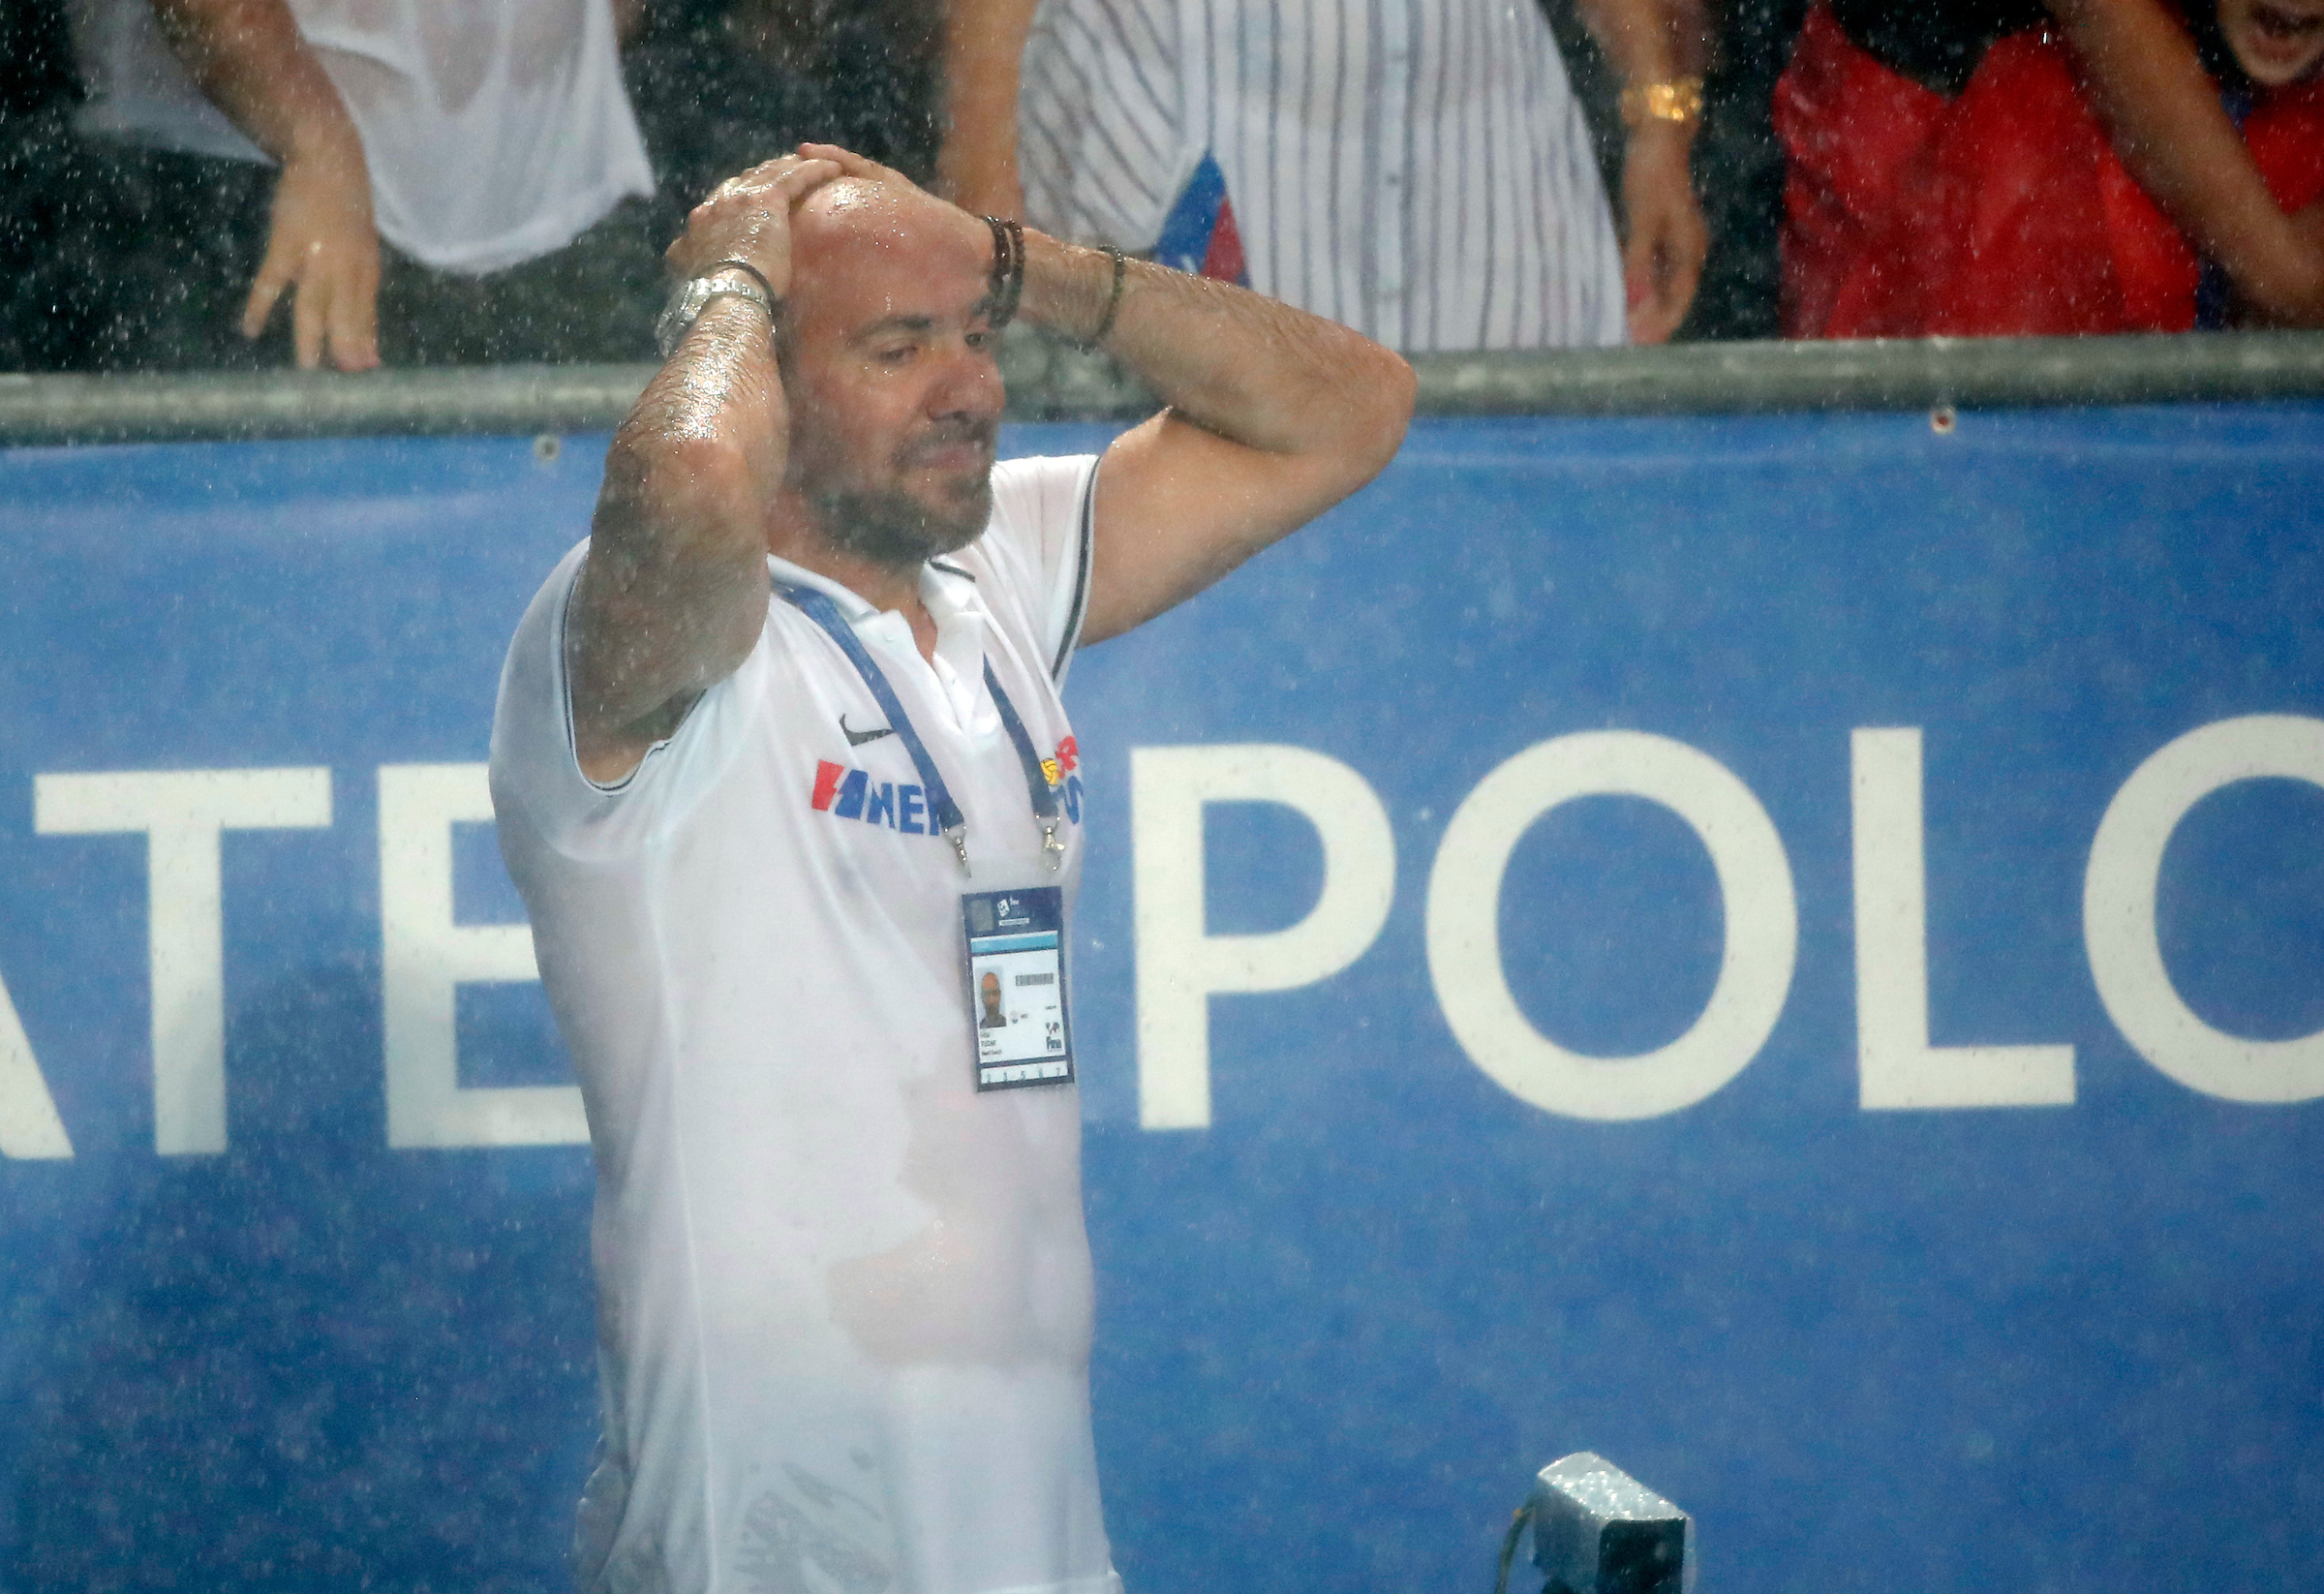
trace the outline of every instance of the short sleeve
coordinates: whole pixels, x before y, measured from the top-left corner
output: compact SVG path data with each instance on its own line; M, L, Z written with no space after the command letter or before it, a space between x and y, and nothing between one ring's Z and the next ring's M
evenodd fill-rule
M495 807L505 823L517 809L533 829L553 843L577 832L612 805L619 789L600 788L581 772L577 757L563 659L564 614L586 558L586 540L567 552L534 598L520 623L504 664L492 734L491 770Z
M502 674L491 743L491 782L495 811L505 834L512 817L553 849L570 856L604 856L629 850L680 816L716 778L736 745L767 667L765 636L736 671L705 691L668 740L655 744L628 777L611 785L594 782L579 766L565 663L565 616L589 548L586 539L566 554L531 602L511 643Z
M1079 638L1088 602L1093 544L1094 487L1099 455L1079 455L1012 460L996 465L993 477L994 511L987 531L972 547L1002 591L984 595L989 605L1004 596L1021 607L1024 624L1053 681L1061 682Z

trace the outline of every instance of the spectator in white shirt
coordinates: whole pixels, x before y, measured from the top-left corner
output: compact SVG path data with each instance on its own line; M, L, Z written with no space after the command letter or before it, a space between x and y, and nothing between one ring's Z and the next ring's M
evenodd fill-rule
M298 363L358 369L377 364L382 239L424 270L453 278L479 278L561 250L627 197L652 194L652 173L622 86L609 0L499 0L455 6L331 0L75 0L72 17L78 64L92 93L75 123L94 140L211 161L276 164L266 241L242 308L241 334L255 339L288 293Z

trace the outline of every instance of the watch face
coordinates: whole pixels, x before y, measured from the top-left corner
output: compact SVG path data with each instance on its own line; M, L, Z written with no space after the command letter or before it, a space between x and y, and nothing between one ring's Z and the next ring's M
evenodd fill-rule
M741 274L729 269L688 280L675 288L666 306L655 322L657 341L664 359L670 355L688 329L713 298L722 294L738 294L762 307L773 321L776 311L757 285L741 280Z
M663 357L667 358L704 306L712 290L711 282L697 278L677 286L656 323L657 342Z

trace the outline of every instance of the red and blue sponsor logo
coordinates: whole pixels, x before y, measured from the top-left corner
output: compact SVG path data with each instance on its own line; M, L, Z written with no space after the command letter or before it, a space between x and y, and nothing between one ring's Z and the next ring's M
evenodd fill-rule
M855 820L907 834L940 834L929 812L926 792L920 783L874 781L868 771L819 759L810 795L810 808L840 819ZM1062 806L1070 823L1081 823L1083 793L1077 742L1068 735L1043 764L1044 774L1059 788Z
M1223 173L1212 154L1205 153L1165 218L1155 246L1154 260L1173 269L1248 287L1249 275L1238 229Z
M928 812L925 791L920 784L872 781L867 772L819 759L810 806L842 819L857 819L906 834L936 834Z
M1077 825L1081 822L1084 787L1079 772L1078 742L1070 734L1059 743L1052 759L1044 760L1044 773L1060 791L1062 804L1069 821Z

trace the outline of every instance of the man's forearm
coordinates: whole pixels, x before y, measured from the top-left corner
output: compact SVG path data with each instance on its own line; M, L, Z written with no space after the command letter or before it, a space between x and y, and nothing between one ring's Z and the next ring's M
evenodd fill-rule
M651 526L698 519L709 541L730 540L753 559L765 551L759 513L780 485L785 462L789 419L766 312L746 298L724 297L711 300L646 388L617 433L608 459L657 496L638 505Z
M1284 455L1334 451L1386 460L1402 436L1412 378L1404 360L1344 326L1243 290L1129 259L1105 349L1155 389L1176 413L1220 437L1265 452ZM1112 259L1104 252L1067 245L1027 230L1024 315L1075 339L1088 337L1104 318L1113 284Z
M173 49L202 92L260 147L285 164L296 158L352 160L360 171L361 141L334 85L299 33L284 0L152 0L155 15Z
M746 656L763 621L766 600L764 514L784 471L789 422L766 317L757 305L732 298L712 300L615 435L593 525L591 550L567 628L572 704L585 767L600 751L614 755L604 768L617 773L666 727L656 719L728 672Z
M692 700L747 659L766 621L769 514L783 485L790 444L787 402L771 322L791 284L790 216L801 198L839 172L833 161L785 155L728 180L689 213L686 232L666 255L674 273L727 290L708 299L618 431L607 457L589 552L568 610L566 648L577 754L592 779L616 779L633 769L654 741L669 734Z
M1122 632L1194 595L1262 549L1361 488L1393 458L1410 416L1415 380L1407 362L1354 331L1252 292L1132 260L1124 265L1121 295L1107 325L1115 264L1106 253L1070 247L1028 231L1024 313L1071 337L1088 340L1104 327L1103 347L1156 389L1169 407L1112 444L1097 482L1095 559L1083 640L1092 643Z

